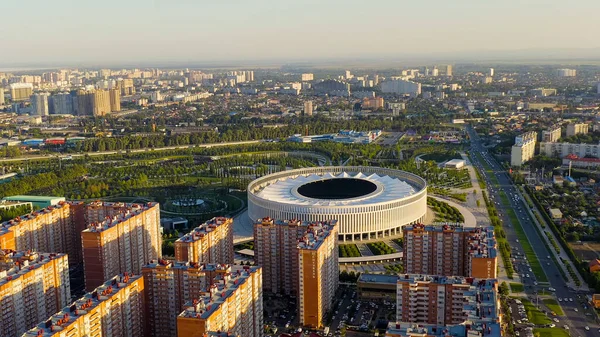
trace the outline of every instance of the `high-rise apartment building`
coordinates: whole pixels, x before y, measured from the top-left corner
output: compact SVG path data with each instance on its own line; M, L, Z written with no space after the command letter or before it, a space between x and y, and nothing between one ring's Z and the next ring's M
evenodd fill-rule
M93 91L92 98L92 116L103 116L111 112L111 104L110 95L109 91L105 90L98 89L98 90Z
M120 102L121 93L119 89L117 88L111 88L113 89L109 89L109 93L110 111L113 112L119 112L121 109L121 100Z
M301 237L297 246L299 261L299 281L298 312L299 322L304 326L319 328L323 326L326 312L331 308L331 304L338 286L339 273L337 236L337 225L321 225L319 226L309 226L305 234Z
M207 221L175 241L174 245L176 261L184 261L204 263L216 263L233 264L234 260L233 241L233 219L224 217L216 217Z
M537 140L537 132L531 131L515 137L515 143L511 149L511 166L521 166L528 161L534 156L535 152L535 148Z
M494 233L493 227L484 227L468 228L461 225L441 224L429 225L416 224L403 226L404 246L404 256L403 263L405 272L412 274L428 274L448 276L459 276L485 278L496 278L497 262L497 245Z
M263 268L263 286L265 290L275 293L280 293L297 297L301 324L317 327L321 326L324 312L328 310L331 303L331 299L337 288L337 279L331 275L339 274L337 242L337 220L312 223L296 220L284 221L265 218L254 224L255 252L255 262Z
M555 126L547 130L542 131L542 142L557 142L561 137L561 127L559 126Z
M61 202L56 205L50 206L16 218L0 224L0 248L24 251L28 250L64 253L68 254L69 263L76 265L82 261L80 232L85 228L85 207L84 203L66 202Z
M88 206L87 213L89 223L88 228L81 232L86 289L90 290L101 284L107 279L115 275L127 272L140 274L143 266L152 260L156 260L162 256L161 247L161 238L159 228L159 203L137 204L107 203L98 202ZM105 218L100 218L101 214L106 214Z
M50 97L51 102L52 110L54 114L74 114L73 101L73 96L67 92L62 93L58 93Z
M313 106L312 101L305 101L304 104L304 115L307 116L312 116L313 114Z
M0 105L4 105L5 103L5 98L4 89L1 85L0 88ZM600 94L600 89L599 92Z
M77 93L77 114L81 116L86 116L93 115L94 105L94 91L79 90Z
M568 69L564 68L566 69L558 69L557 72L556 71L558 77L575 77L576 75L576 70L574 69Z
M589 124L583 123L571 123L567 125L566 132L566 136L568 137L573 136L579 134L587 134L589 130Z
M310 73L304 73L302 74L301 75L301 81L305 82L306 81L313 81L314 79L314 74Z
M143 277L127 274L113 277L91 292L51 316L45 321L28 331L23 337L45 336L66 337L91 337L114 336L141 337L147 336L144 330L144 284Z
M412 96L416 96L421 94L421 83L413 82L406 80L398 79L394 79L396 80L391 80L385 81L381 83L381 89L383 93L409 94Z
M204 264L185 262L175 262L160 259L156 261L152 261L142 269L146 300L146 322L148 335L154 337L171 337L177 328L177 316L186 308L185 304L197 298L204 291L209 288L215 279L232 273L232 266L224 264ZM234 267L235 271L242 267Z
M134 94L135 94L135 89L133 81L133 79L122 79L116 82L121 91L121 95L124 96L130 96Z
M56 254L36 253L31 251L21 252L3 249L0 253L0 311L1 315L0 326L2 336L19 336L67 304L70 299L69 270L66 254Z
M488 75L489 77L493 77L494 75L494 68L489 68L487 76Z
M263 337L263 311L261 275L261 267L240 266L235 269L229 274L221 274L216 277L213 284L204 291L195 299L187 303L186 308L177 318L177 337L202 337L216 333L226 331L232 336L255 337Z
M545 97L555 95L557 94L557 90L552 88L537 88L531 90L531 94L540 97Z
M396 321L405 322L443 325L460 324L466 321L496 323L501 323L500 305L497 292L498 288L498 283L496 279L482 279L458 277L407 274L399 276L397 284L396 307Z
M245 78L247 82L253 82L254 80L254 71L245 71Z
M540 153L546 156L554 156L562 158L570 155L574 155L580 158L592 157L596 158L600 157L600 144L572 143L560 142L562 143L554 142L540 142Z
M49 113L49 103L48 99L50 95L49 93L39 93L33 94L30 98L32 106L32 114L40 116L47 116Z
M446 68L446 76L450 77L453 76L453 66L451 65L447 65Z
M31 83L13 83L9 85L9 88L11 96L11 101L14 102L23 101L28 100L31 96L33 92L33 84Z

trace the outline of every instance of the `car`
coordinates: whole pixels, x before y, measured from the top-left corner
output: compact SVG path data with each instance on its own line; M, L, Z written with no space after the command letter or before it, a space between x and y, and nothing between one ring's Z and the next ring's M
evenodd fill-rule
M562 298L558 298L558 301L561 302L562 302Z
M552 328L556 327L556 325L552 323L553 324L549 324L549 327Z
M566 325L565 325L562 327L566 330L569 330L569 327Z
M578 309L576 308L573 309L575 310L573 311L578 312Z
M590 330L589 326L586 326L584 327L586 331L589 331Z
M569 301L572 302L573 302L573 298L569 298Z
M559 319L555 318L552 320L557 323L559 323Z

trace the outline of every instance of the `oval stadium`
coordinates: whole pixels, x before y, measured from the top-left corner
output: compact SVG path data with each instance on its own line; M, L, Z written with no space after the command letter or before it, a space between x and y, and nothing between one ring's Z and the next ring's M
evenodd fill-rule
M290 219L298 219L308 221L339 220L339 241L355 241L401 235L401 226L424 221L427 210L427 185L425 180L418 176L404 171L377 167L349 166L303 168L285 171L272 174L253 180L248 187L248 215L252 221L266 217L283 220Z

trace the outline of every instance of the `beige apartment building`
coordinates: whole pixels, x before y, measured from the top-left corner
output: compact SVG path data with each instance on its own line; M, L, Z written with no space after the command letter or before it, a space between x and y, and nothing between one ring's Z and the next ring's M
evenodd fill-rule
M110 111L113 112L117 112L121 111L121 100L120 102L121 94L120 89L116 88L114 88L109 90L110 106Z
M203 337L215 334L219 332L228 332L230 336L249 337L263 337L263 312L261 267L240 266L233 269L230 273L217 275L213 284L204 291L195 299L187 303L186 308L177 318L177 337Z
M0 253L0 327L2 336L19 336L70 302L69 266L66 254L54 254L38 253L30 251L16 251L4 248Z
M184 261L204 263L214 263L233 264L234 260L233 239L233 219L224 217L216 217L207 221L175 241L174 245L175 249L175 261Z
M458 224L443 224L426 225L420 224L403 226L404 248L404 255L403 264L405 273L414 274L427 274L447 276L459 276L485 278L497 278L497 244L494 233L493 227L484 227L468 228Z
M271 292L284 294L293 296L297 298L299 310L299 316L301 324L315 327L321 327L324 313L329 309L333 295L338 287L337 278L332 275L339 275L337 239L338 235L337 221L307 222L296 220L276 220L269 218L262 218L254 226L255 250L255 262L263 268L263 288Z
M537 132L531 131L515 137L515 143L511 149L511 166L519 167L528 161L534 156L537 139Z
M159 259L162 255L161 249L162 241L159 230L160 222L159 216L160 212L158 203L137 204L109 203L98 202L90 205L87 211L89 224L87 229L81 232L86 289L90 290L100 285L106 280L115 275L130 272L140 275L143 266L153 260Z
M201 264L194 262L176 262L159 259L151 262L141 270L144 277L144 283L146 303L146 323L148 336L159 337L171 337L177 328L177 317L185 308L187 302L197 298L198 294L207 289L218 276L232 273L232 266L224 264Z
M99 337L108 336L141 337L146 336L144 329L144 284L143 277L127 274L116 276L82 297L69 306L64 308L27 332L23 337L43 336L48 337Z
M34 251L68 253L69 264L76 265L82 261L81 240L80 233L85 227L85 205L81 202L62 202L33 212L0 224L0 248L24 251L30 250Z
M556 126L552 128L551 129L542 131L542 142L557 142L561 137L561 128L560 126Z
M566 131L566 135L567 137L572 136L579 134L587 134L589 131L589 124L583 123L571 123L567 125Z

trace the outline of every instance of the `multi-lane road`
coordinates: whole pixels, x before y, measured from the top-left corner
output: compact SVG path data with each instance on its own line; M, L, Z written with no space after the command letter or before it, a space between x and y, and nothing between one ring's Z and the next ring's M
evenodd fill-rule
M510 179L506 171L487 150L481 143L480 138L472 128L467 128L471 141L471 159L474 165L479 168L487 184L491 200L495 203L504 226L506 234L515 256L517 252L524 253L523 248L513 229L516 224L512 224L507 212L509 207L516 213L518 220L532 247L548 280L546 284L536 281L534 273L529 269L529 265L522 255L520 259L515 259L516 268L515 277L520 277L526 288L526 293L535 301L536 292L550 288L555 288L555 298L568 299L560 302L566 316L558 317L557 328L567 325L571 336L600 336L599 326L594 320L595 315L586 315L592 309L584 310L585 294L570 288L562 277L557 266L549 256L556 253L547 249L527 212L528 205L522 199L517 188ZM479 153L489 168L490 167L498 182L498 186L493 186L489 173L485 170L476 153ZM502 190L510 200L508 207L501 201L500 194Z

